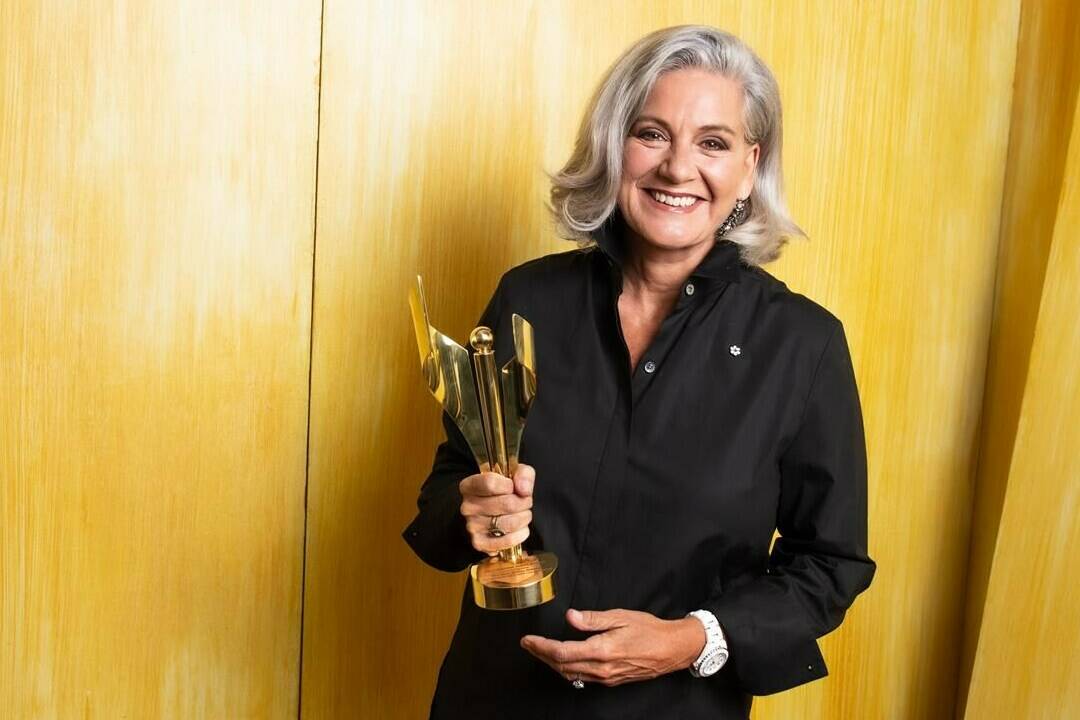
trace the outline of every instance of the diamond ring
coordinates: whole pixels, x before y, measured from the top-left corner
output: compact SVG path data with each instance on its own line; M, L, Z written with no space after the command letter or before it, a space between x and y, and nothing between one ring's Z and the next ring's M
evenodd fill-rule
M488 531L489 536L497 538L504 536L505 534L502 530L498 528L498 521L500 517L498 514L494 516L491 516L491 520L489 524Z

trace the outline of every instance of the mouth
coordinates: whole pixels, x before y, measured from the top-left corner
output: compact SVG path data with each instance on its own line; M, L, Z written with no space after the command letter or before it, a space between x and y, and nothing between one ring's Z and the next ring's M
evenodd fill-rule
M691 194L666 192L653 189L643 189L644 194L651 200L651 204L668 211L677 212L689 212L706 201L702 198Z

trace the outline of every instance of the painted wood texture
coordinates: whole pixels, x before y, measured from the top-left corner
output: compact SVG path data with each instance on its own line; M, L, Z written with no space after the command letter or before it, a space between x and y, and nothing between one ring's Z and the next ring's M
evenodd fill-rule
M0 603L0 715L11 718L294 718L297 710L319 30L318 3L116 2L105 0L31 2L0 3Z
M1068 579L1077 573L1077 337L1080 140L1075 118L1077 10L1067 2L638 2L367 0L126 3L17 0L0 4L0 708L13 718L94 717L244 718L301 717L423 718L458 611L464 579L422 566L399 538L440 436L437 407L423 389L404 294L416 272L424 274L437 327L463 340L505 268L569 246L554 237L545 213L546 177L566 159L585 103L604 69L633 39L661 26L700 21L733 30L757 49L778 75L786 110L786 175L793 214L813 239L795 243L769 270L844 319L862 392L870 455L870 549L879 573L840 629L822 642L831 677L755 703L754 718L949 717L973 667L968 717L1062 717L1077 713L1078 603ZM311 405L306 584L302 589L308 401ZM971 576L966 578L972 506L978 512ZM968 653L959 655L968 592Z
M544 212L545 176L566 159L584 104L603 71L632 40L657 27L703 21L733 30L758 50L778 75L786 108L786 174L793 212L813 240L793 245L770 271L839 314L847 327L864 404L871 468L870 547L880 573L839 630L822 643L832 677L755 703L755 717L945 717L953 710L972 497L971 483L993 297L998 228L1008 137L1020 2L801 3L645 2L326 2L322 87L307 569L302 716L423 717L458 610L463 580L424 567L399 539L439 438L436 406L423 389L405 305L405 291L417 271L426 277L435 324L464 339L502 272L513 263L568 246L554 238Z
M1080 364L1080 325L1076 318L1080 302L1080 106L1073 119L1067 160L1020 414L973 669L966 718L1074 718L1080 710L1080 595L1076 579L1080 572Z
M962 711L974 659L1005 494L1010 481L1011 461L1025 389L1048 258L1053 237L1066 161L1066 149L1080 82L1080 2L1023 2L1016 66L1010 138L997 269L997 284L978 452L966 604L964 642L958 682L958 705Z

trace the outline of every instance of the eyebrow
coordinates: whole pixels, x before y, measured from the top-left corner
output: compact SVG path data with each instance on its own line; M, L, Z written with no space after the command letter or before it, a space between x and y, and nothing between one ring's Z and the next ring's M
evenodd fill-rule
M735 137L737 134L733 129L726 125L722 124L711 124L700 127L697 132L726 132ZM661 119L657 117L649 115L642 115L637 118L634 123L635 125L640 122L652 122L661 125L666 128L670 129L669 125Z

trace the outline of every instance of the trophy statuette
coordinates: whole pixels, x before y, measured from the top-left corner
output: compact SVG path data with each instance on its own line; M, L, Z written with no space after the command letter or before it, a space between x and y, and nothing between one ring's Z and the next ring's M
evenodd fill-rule
M470 335L470 344L474 350L471 361L467 350L431 326L420 276L410 290L409 301L422 369L430 391L462 433L481 471L489 471L512 477L517 467L521 439L527 414L536 394L536 376L532 327L522 316L513 314L514 356L500 369L496 367L493 330L483 326L475 328ZM469 571L475 603L484 609L509 610L536 606L554 598L557 558L550 552L527 553L519 543L469 567Z

